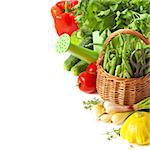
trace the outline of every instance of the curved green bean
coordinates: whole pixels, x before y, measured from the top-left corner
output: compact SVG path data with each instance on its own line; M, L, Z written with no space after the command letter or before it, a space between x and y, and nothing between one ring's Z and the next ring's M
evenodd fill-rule
M109 51L109 47L107 46L105 50L104 60L103 65L103 67L106 71L106 64L108 63Z
M126 69L130 74L132 76L133 76L133 72L131 67L127 58L127 42L125 42L124 45L122 52L122 61Z
M111 67L109 71L109 74L114 75L116 66L116 59L117 61L116 57L114 57L111 62Z
M115 76L118 76L118 78L121 72L121 65L117 65L115 72Z

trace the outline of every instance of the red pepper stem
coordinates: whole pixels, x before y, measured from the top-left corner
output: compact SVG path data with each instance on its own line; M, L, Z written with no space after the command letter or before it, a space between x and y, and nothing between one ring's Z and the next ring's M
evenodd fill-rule
M65 1L65 13L68 13L69 11L69 1Z

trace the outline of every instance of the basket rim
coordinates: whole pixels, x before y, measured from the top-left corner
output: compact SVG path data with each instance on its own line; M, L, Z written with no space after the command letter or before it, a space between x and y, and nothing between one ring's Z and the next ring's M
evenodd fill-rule
M115 79L119 81L119 80L122 81L135 81L136 80L137 81L143 79L150 78L150 76L149 75L140 77L138 78L122 78L114 76L105 71L101 65L96 66L98 67L97 71L98 73L100 69L101 70L109 77L113 79Z
M120 29L110 34L104 42L104 44L102 49L97 60L97 66L99 69L101 65L101 68L106 75L107 73L107 76L120 80L124 80L124 81L126 80L131 81L144 79L150 77L149 73L148 75L137 78L133 78L135 77L129 79L127 78L122 78L111 75L104 70L102 66L103 64L105 52L105 49L106 47L113 38L121 34L128 34L136 36L140 39L146 44L144 45L150 45L150 39L145 38L140 32L130 29L126 28L127 29Z
M131 29L126 28L124 29L120 29L110 34L104 42L104 44L100 53L99 54L98 60L97 64L103 63L100 61L103 61L105 53L105 49L106 47L113 38L121 34L127 34L136 36L140 39L146 44L144 45L150 45L150 39L148 39L143 35L139 32Z

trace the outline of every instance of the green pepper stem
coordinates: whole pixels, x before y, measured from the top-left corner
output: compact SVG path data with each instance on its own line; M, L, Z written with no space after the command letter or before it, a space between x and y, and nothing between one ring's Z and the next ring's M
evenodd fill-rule
M65 1L65 13L68 13L69 11L69 2L67 1Z
M95 62L98 58L98 53L96 52L83 47L77 46L73 44L70 44L69 48L69 52L76 57L87 62L89 64Z

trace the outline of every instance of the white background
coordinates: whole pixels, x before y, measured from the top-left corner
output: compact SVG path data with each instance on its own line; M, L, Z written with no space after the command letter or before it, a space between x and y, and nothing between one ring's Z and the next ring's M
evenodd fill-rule
M94 116L87 112L83 108L82 101L95 96L93 95L87 95L80 92L76 86L76 78L69 73L63 70L63 66L64 56L58 56L55 52L55 44L58 37L55 32L52 19L49 12L50 8L56 2L51 0L47 1L39 0L7 0L3 1L0 1L0 150L62 150L60 149L69 150L76 150L83 149L81 150L118 149L129 149L129 145L125 142L119 139L108 142L103 134L104 133L112 129L111 125L96 122ZM144 149L140 147L139 149Z

